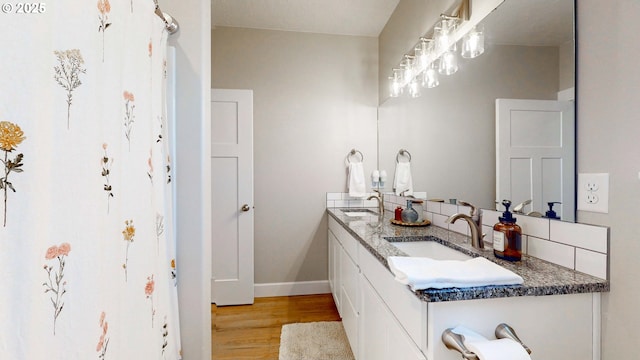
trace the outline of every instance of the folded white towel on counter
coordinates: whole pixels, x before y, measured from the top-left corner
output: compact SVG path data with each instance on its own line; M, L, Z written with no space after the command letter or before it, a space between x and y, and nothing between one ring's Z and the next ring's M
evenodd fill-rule
M403 192L405 195L413 195L413 188L411 172L410 166L410 162L397 162L394 177L394 181L393 185L396 195L400 196Z
M509 270L482 257L473 258L468 260L436 260L426 257L404 257L392 256L387 258L388 264L397 281L410 286L413 291L430 288L439 289L455 287L459 288L496 285L516 285L524 283L522 277Z
M349 196L354 197L366 197L366 186L364 174L363 163L361 162L350 162L348 169L348 184Z
M476 354L480 360L531 360L530 356L521 344L511 339L504 339L490 340L475 332L463 326L457 326L450 331L463 336L463 343L468 350Z

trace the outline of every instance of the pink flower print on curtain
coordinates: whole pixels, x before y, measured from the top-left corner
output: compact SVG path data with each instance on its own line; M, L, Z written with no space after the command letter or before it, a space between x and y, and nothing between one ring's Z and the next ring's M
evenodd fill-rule
M22 166L23 154L21 153L17 154L15 158L11 159L9 157L9 153L14 151L20 143L26 139L23 132L19 126L7 121L0 121L0 148L4 153L4 158L0 160L4 167L4 176L0 178L0 190L2 190L4 194L4 205L3 226L6 227L7 215L7 208L8 188L14 192L16 191L13 185L9 180L10 173L19 173L23 172Z
M86 73L86 69L83 68L84 60L79 49L70 49L72 50L58 51L53 51L60 65L54 66L54 79L67 93L67 130L70 126L70 108L72 104L73 91L81 85L82 83L79 76Z
M147 299L150 299L151 305L151 321L152 329L154 326L154 320L155 310L153 300L153 295L155 288L154 274L149 277L147 277L147 282L145 286L145 294Z
M98 32L102 32L102 62L104 62L104 54L105 30L112 24L108 22L108 15L110 12L111 8L109 0L98 0L97 6L99 13L99 25Z
M56 322L58 317L63 309L64 305L62 298L66 291L65 287L67 283L64 279L64 270L67 257L71 249L70 243L63 243L59 246L51 246L47 251L45 257L46 260L58 259L58 266L56 270L54 266L45 264L43 269L47 272L48 280L42 284L45 288L45 293L51 293L50 301L54 309L53 320L53 333L55 336Z
M109 341L109 337L107 336L108 328L108 323L105 318L106 318L106 313L103 311L100 316L99 323L99 327L101 328L102 332L95 350L99 353L98 359L103 360L105 359L106 354L108 347Z
M126 243L125 261L122 266L124 270L125 274L125 282L127 281L128 275L128 253L130 244L134 241L135 234L136 230L134 225L133 220L126 220L125 223L125 228L122 232L123 238Z
M131 136L132 127L133 125L135 116L133 112L136 106L133 103L135 100L134 94L127 91L123 91L123 96L125 103L125 115L124 120L125 132L125 136L128 142L130 152Z

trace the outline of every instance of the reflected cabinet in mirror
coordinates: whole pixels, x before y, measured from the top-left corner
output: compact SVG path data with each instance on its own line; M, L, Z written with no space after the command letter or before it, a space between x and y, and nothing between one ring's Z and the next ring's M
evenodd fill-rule
M575 118L574 85L575 81L574 0L506 0L482 21L485 33L485 53L474 59L459 58L459 69L454 75L440 76L439 87L422 89L420 98L412 98L406 95L388 99L380 105L378 119L379 147L379 168L392 172L396 165L396 155L399 149L407 149L413 156L411 167L414 189L427 192L429 198L463 199L481 208L496 209L496 200L509 199L515 204L530 201L523 209L523 213L545 214L551 201L555 203L554 210L562 220L575 221Z

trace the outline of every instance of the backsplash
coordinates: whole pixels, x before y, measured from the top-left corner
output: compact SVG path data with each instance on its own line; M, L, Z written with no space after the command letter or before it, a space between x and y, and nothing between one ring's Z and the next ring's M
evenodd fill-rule
M604 279L608 279L609 273L608 259L609 241L609 229L605 227L560 221L514 214L522 230L523 253L552 263ZM469 235L469 228L467 222L459 221L453 224L448 224L444 221L450 216L458 212L469 214L470 207L440 202L426 201L424 216L431 221L433 225L464 234ZM327 207L366 207L373 208L377 207L377 200L366 200L349 197L348 193L327 193L326 198ZM493 236L493 228L502 212L491 210L483 210L483 230L485 242L491 243ZM407 197L385 194L385 210L392 211L398 206L405 208ZM426 199L426 192L415 192L414 197L421 199Z

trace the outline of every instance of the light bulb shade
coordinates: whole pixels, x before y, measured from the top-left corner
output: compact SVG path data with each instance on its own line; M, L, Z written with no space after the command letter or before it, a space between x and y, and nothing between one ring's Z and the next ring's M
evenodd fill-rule
M440 58L439 69L439 73L443 75L451 75L458 71L458 60L456 55L454 51L450 50L443 53Z
M415 60L413 56L405 55L405 57L402 61L400 65L401 69L403 70L402 77L403 80L405 84L411 81L414 77L416 73L414 67Z
M456 21L452 19L442 19L434 29L434 33L435 49L437 53L443 52L450 48L452 44L452 36L454 31L456 27Z
M462 40L461 55L464 58L474 58L480 56L485 51L484 44L484 31L482 25L477 25L464 36Z
M439 84L438 72L435 68L434 66L431 66L425 70L423 74L422 82L422 86L426 88L434 88L438 86Z
M425 69L428 65L428 58L427 43L423 41L421 41L416 47L414 50L415 57L416 61L415 66L417 71L421 71Z
M413 78L411 82L409 83L408 88L409 92L409 96L413 98L416 98L421 96L421 86L417 78Z
M401 82L396 78L392 76L393 77L389 77L390 82L389 95L391 97L399 97L403 92L403 88Z

